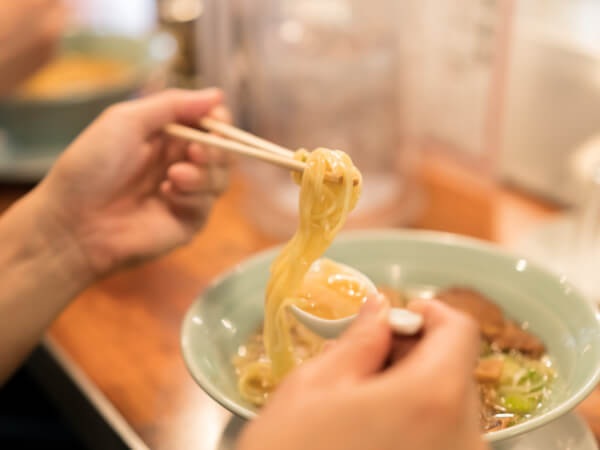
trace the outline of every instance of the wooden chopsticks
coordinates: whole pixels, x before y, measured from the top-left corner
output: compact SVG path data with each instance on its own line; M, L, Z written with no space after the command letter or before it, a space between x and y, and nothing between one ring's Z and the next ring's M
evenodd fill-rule
M210 145L224 150L233 152L244 156L253 157L286 169L302 173L306 167L306 163L293 159L294 151L270 142L223 122L208 118L200 120L200 125L207 130L219 133L222 137L193 128L177 124L169 124L163 129L169 135L194 142ZM344 177L326 173L325 180L331 182L342 182ZM354 185L358 184L358 180L354 180Z
M257 158L284 168L301 172L305 169L305 164L289 157L285 157L278 154L272 153L234 141L230 140L195 129L177 124L170 124L166 126L165 130L169 135L196 142L213 146L242 155Z
M216 132L224 136L227 136L238 141L255 147L264 149L284 157L293 158L294 152L291 150L270 142L226 123L207 117L200 120L200 125L204 128L211 131Z

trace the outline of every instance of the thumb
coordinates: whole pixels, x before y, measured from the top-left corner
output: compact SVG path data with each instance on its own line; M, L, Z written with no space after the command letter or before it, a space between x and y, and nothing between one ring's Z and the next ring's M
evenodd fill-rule
M135 123L145 135L153 133L160 130L169 123L174 122L195 126L201 116L208 114L213 108L221 104L223 97L221 90L212 88L195 91L171 89L143 98L122 103L121 108Z
M389 305L384 296L378 295L368 298L361 310L358 318L336 343L318 358L315 363L319 365L318 372L331 379L338 379L342 377L361 378L379 371L384 364L390 350L392 333L388 323L388 317Z

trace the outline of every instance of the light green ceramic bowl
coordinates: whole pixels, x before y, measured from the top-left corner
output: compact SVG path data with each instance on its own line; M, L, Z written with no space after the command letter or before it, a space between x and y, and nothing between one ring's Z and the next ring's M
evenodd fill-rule
M600 321L594 308L565 279L560 279L523 259L484 242L445 233L388 230L355 232L340 235L326 255L361 270L377 284L400 287L412 284L442 286L459 284L474 287L495 300L511 318L530 323L530 329L546 343L549 353L555 360L562 387L556 392L547 412L510 428L485 435L490 442L509 439L545 424L568 412L587 396L600 380ZM252 418L258 410L243 400L238 393L231 358L240 344L261 325L263 318L263 301L269 266L279 249L272 249L240 264L214 282L189 309L184 321L182 331L182 348L185 361L193 377L208 394L227 409L244 418Z
M136 37L85 30L69 32L62 40L60 52L67 53L78 53L90 56L103 57L125 62L132 68L133 76L121 85L58 98L46 99L36 99L9 97L0 100L0 129L4 130L9 140L9 150L21 153L37 154L42 153L59 153L88 125L105 109L116 102L127 100L139 93L157 72L166 69L176 50L176 43L170 35L163 33L157 33L141 37Z

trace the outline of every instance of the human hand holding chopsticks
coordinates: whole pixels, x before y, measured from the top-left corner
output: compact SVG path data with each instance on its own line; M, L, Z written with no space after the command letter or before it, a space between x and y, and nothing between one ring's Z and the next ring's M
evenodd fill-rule
M167 136L162 130L166 123L195 124L201 117L219 112L222 96L219 91L213 89L196 92L172 90L144 99L118 104L110 108L80 135L60 158L46 180L40 185L38 195L46 197L48 214L65 223L66 232L72 234L94 273L101 275L126 264L158 255L188 241L205 222L215 199L227 188L229 157L221 152Z
M294 152L291 150L244 131L221 121L205 117L198 122L205 129L224 135L221 137L179 124L168 124L165 128L165 132L169 135L190 141L213 146L232 153L254 158L280 167L292 171L302 173L306 167L305 163L294 158ZM325 173L325 181L337 183L343 182L343 177L332 173ZM361 181L355 178L352 183L356 185Z
M0 239L3 243L0 255L0 317L5 318L0 331L0 384L8 378L34 347L49 325L77 294L99 278L124 266L160 255L190 240L203 225L216 198L227 187L228 155L165 135L162 128L169 123L195 124L203 116L212 115L226 120L220 107L222 96L216 89L195 92L169 91L147 98L119 104L108 109L66 149L44 180L0 217Z

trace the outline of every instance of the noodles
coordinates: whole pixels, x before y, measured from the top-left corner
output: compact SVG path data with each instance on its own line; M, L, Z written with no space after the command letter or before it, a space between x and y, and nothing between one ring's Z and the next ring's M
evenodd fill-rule
M305 276L314 262L323 254L346 221L348 215L357 203L361 188L361 176L349 157L344 152L319 148L311 153L299 149L294 158L307 162L307 168L302 175L294 174L294 180L300 185L299 224L296 233L283 249L271 266L271 274L266 293L264 329L262 339L268 357L253 360L243 355L238 359L239 389L243 397L255 404L263 404L266 396L289 371L302 361L303 355L298 353L298 349L308 349L306 357L316 353L321 341L292 321L286 310L287 305L295 304L302 308L317 307L319 302L327 302L326 298L312 300L310 306L301 292ZM344 177L341 183L324 182L325 172ZM343 282L337 289L344 290ZM359 180L355 186L353 180Z

